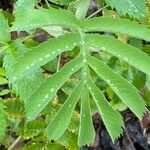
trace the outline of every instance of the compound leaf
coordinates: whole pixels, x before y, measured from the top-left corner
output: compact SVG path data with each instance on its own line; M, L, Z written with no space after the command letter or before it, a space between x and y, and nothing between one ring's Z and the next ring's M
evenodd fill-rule
M87 73L89 77L89 79L87 81L87 85L90 92L97 107L103 120L106 127L110 135L112 140L114 141L115 139L119 137L120 133L121 135L123 131L122 129L124 126L122 118L120 114L112 108L105 98L102 93L99 89L94 83L91 79L90 76L89 70L87 67Z
M14 63L10 74L11 74L13 81L17 80L17 78L23 77L29 74L41 66L47 63L52 60L58 55L65 51L68 51L73 49L80 41L78 34L75 34L71 33L60 37L59 38L51 39L37 46L26 52L22 55L16 59Z
M137 22L128 20L126 19L113 18L107 17L95 17L95 18L88 20L84 22L84 28L85 32L98 31L110 32L115 33L120 33L133 37L146 40L146 41L150 41L150 29L143 25L139 25Z
M124 0L120 1L116 0L106 0L107 4L109 4L112 8L116 8L116 9L120 15L124 15L129 14L131 16L139 18L140 17L144 17L146 13L147 8L146 7L146 0Z
M80 147L86 145L86 144L89 145L94 143L95 133L92 120L91 115L90 107L89 94L87 87L85 86L83 89L81 97L81 104L80 119L80 123L78 137L78 144Z
M39 28L37 27L51 26L55 26L57 25L71 28L75 28L75 29L80 27L81 25L80 21L76 19L74 15L68 11L64 10L59 10L52 8L47 9L41 8L39 10L37 9L32 9L29 11L23 11L16 15L16 18L11 29L11 31L24 31L24 30L28 31L32 29ZM42 22L41 20L42 17Z
M47 135L49 139L53 139L58 140L56 139L60 138L67 128L71 119L73 112L73 111L75 108L76 104L78 100L84 84L83 85L83 81L81 80L70 95L67 99L63 105L57 113L54 118L52 122L51 121L47 128ZM59 125L58 126L58 127L55 126Z
M141 50L130 45L122 42L110 36L106 36L93 34L92 35L88 35L86 36L86 40L87 44L92 45L95 47L98 47L104 51L109 53L123 60L129 64L133 66L139 70L147 74L150 74L150 57L145 53L141 51Z
M138 92L139 92L133 85L121 76L120 75L116 73L110 68L100 60L94 57L90 56L88 58L88 62L90 66L101 78L107 82L107 83L114 91L118 96L133 112L140 120L142 118L143 114L146 110L145 103L144 101Z
M35 118L41 111L50 101L63 84L66 82L71 75L81 68L83 63L81 58L79 57L78 57L73 60L69 62L63 67L61 68L59 72L56 73L44 81L33 93L29 99L27 99L26 108L26 116L28 120L31 120Z

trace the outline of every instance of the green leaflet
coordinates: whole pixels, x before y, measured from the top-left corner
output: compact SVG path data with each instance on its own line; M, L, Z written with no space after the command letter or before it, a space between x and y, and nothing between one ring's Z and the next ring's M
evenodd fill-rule
M9 74L11 74L13 82L14 81L18 79L18 78L23 77L31 73L38 68L43 65L54 59L57 56L63 52L66 51L72 50L75 46L79 44L80 38L78 34L71 33L69 34L65 34L65 35L58 38L52 39L45 42L37 46L26 52L22 55L16 59L14 63L11 71Z
M136 22L125 19L114 18L106 17L95 17L95 18L88 20L84 22L84 30L85 32L96 31L102 31L116 33L120 33L133 37L146 40L146 41L150 41L150 29L146 28L146 26L142 25L140 25Z
M26 116L28 120L31 120L35 118L41 111L50 101L63 84L67 81L70 76L78 70L80 69L83 63L81 57L77 57L77 58L69 62L63 67L61 68L59 72L56 73L52 76L47 79L38 87L27 101L26 106Z
M19 13L27 11L31 11L29 10L34 9L34 4L38 2L40 0L19 0L16 2L15 13L15 14L19 15Z
M6 113L4 109L5 106L3 105L2 100L0 97L0 142L4 136L6 127L7 126L6 117Z
M57 4L64 5L68 5L72 2L76 0L48 0L50 1Z
M38 135L44 132L47 125L47 123L43 120L32 120L34 121L27 122L27 124L25 126L24 135L23 133L23 138L27 139L32 138L36 137L34 136L40 136Z
M25 100L31 96L33 92L36 88L38 86L45 80L45 78L41 71L39 70L37 71L36 71L29 75L27 75L24 77L20 78L13 83L15 90L18 91L19 94L22 99Z
M65 146L55 143L53 144L48 144L46 147L47 150L67 150L65 147Z
M80 0L77 2L76 11L76 17L79 19L85 19L86 14L88 10L90 4L90 0Z
M86 69L88 81L87 79L87 85L90 92L97 107L99 111L105 125L109 133L111 138L113 141L118 137L119 137L120 133L121 135L123 131L122 129L124 126L122 118L120 114L112 108L105 98L102 93L99 89L94 83L91 79L90 76L89 70L87 67Z
M100 60L91 56L88 57L88 62L90 66L102 79L106 81L109 86L110 84L110 86L122 101L133 111L136 116L140 119L142 118L143 114L146 110L145 103L135 87L125 79L118 74L116 73L110 68Z
M75 88L71 94L67 99L63 105L57 113L54 118L52 122L47 126L47 130L46 130L48 138L51 139L58 140L56 139L60 138L67 128L71 119L73 111L75 108L77 102L79 98L80 94L82 91L82 89L84 85L82 79Z
M39 28L37 27L52 26L61 26L78 29L80 26L81 28L81 23L80 21L76 19L74 15L68 11L60 9L61 10L59 10L52 8L47 9L41 8L39 10L37 9L32 9L29 11L23 11L16 15L16 18L11 29L11 31L24 31L24 30L28 31L32 29ZM42 17L42 21L41 19Z
M31 145L27 145L21 150L40 150L44 149L44 144L42 143L32 143Z
M92 34L86 36L86 43L90 45L93 45L94 47L98 47L104 51L109 53L123 60L141 71L147 74L150 74L150 58L147 54L143 52L139 49L132 46L124 43L110 36L107 36Z
M74 132L69 132L67 129L64 134L63 133L63 137L62 135L58 140L58 144L59 142L60 144L65 146L66 148L66 150L79 150L79 147L77 145L77 137L78 139L77 134L73 133Z
M86 85L83 89L81 97L81 104L80 119L80 124L78 136L78 144L80 147L86 145L86 144L89 145L94 143L95 135L95 131L93 125L91 113L90 108L89 93L87 88Z
M10 36L8 23L3 14L1 10L0 11L0 43L5 44L10 40Z
M16 58L21 57L22 59L23 54L29 50L25 45L24 46L20 40L16 40L13 44L10 45L8 50L4 58L4 66L6 69L7 73L7 77L12 84L12 88L16 90L16 92L20 95L21 99L25 100L32 94L36 87L40 85L43 82L45 78L43 74L42 73L42 69L38 68L31 73L25 76L22 76L18 78L14 81L13 80L13 73L10 73L13 65L16 59ZM24 69L23 67L22 69Z
M6 107L5 110L7 112L8 116L14 118L18 118L19 119L24 117L24 111L25 113L24 106L24 102L19 99L15 98L17 99L7 99L7 101L4 101L4 106Z
M9 83L8 82L4 77L0 76L0 85L4 85Z
M116 8L116 9L120 15L124 15L129 14L130 16L137 17L137 18L144 17L146 13L147 8L146 7L146 0L119 0L121 1L115 0L106 0L106 1L112 8Z

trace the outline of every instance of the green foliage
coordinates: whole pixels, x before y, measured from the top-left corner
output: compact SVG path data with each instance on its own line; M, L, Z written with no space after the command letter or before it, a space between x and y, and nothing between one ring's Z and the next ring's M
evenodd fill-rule
M76 0L48 0L50 1L57 4L63 5L67 5Z
M2 101L2 99L0 99L0 142L4 136L7 125L6 118L6 113L4 109L5 107Z
M20 119L24 117L25 110L24 109L24 104L21 100L17 99L8 99L8 100L4 102L5 110L6 111L8 116L12 118L15 118Z
M86 67L85 72L87 75L87 85L90 92L97 107L100 113L106 127L113 141L114 141L116 137L117 137L121 134L122 134L123 130L122 132L123 123L121 115L111 107L107 101L102 93L92 80L90 76L89 68L87 68ZM113 113L113 117L112 119L112 115Z
M3 14L1 10L0 13L0 26L4 28L0 30L0 44L6 44L6 41L7 43L10 39L9 28L8 23L5 19Z
M116 9L120 15L124 15L129 14L131 16L139 18L140 17L144 17L145 15L147 10L146 5L146 0L125 0L118 2L118 0L106 0L106 1L112 8L116 8Z
M12 86L11 90L16 92L20 97L19 99L5 101L6 111L10 118L21 118L25 123L24 132L20 131L22 135L25 139L32 137L36 144L29 143L24 149L50 148L51 149L77 149L77 141L79 146L89 145L94 142L95 135L91 117L92 113L92 106L90 106L90 95L97 110L100 114L103 121L113 141L122 134L124 126L122 117L118 111L113 108L112 101L109 103L102 91L107 88L111 89L111 92L106 91L110 98L114 93L124 107L128 107L140 120L146 110L146 105L139 93L139 89L147 82L142 80L140 84L136 84L137 80L143 75L145 77L150 74L150 56L140 50L132 45L127 44L116 38L120 34L127 36L150 41L150 29L143 25L129 19L125 19L106 17L100 17L84 20L90 1L79 1L76 12L76 16L72 13L66 10L49 7L49 9L34 7L38 0L18 0L15 9L15 21L10 29L4 17L0 12L0 25L5 28L1 31L0 29L0 43L9 45L3 49L7 49L4 55L4 60L3 64L7 72L7 77L9 82ZM56 33L59 26L64 34L59 34L55 38L51 38L35 46L28 48L25 39L31 39L36 28L46 29L46 27L52 27ZM141 4L140 11L138 2L131 1L132 7L136 7L137 12L127 12L126 7L128 8L129 1L125 0L124 9L120 9L121 2L114 3L107 1L111 6L116 8L123 15L127 13L133 16L140 17L140 15L145 13L145 0ZM27 31L30 35L27 37L18 39L8 44L10 37L9 31ZM56 72L52 74L45 71L43 66L54 60L58 60ZM78 127L75 128L75 132L72 128L78 124L78 116L76 120L74 116L76 108L80 113L79 131L77 136ZM56 140L56 145L51 143L45 145L41 142L47 138L50 140ZM71 58L67 57L67 63L58 58L69 56L66 52L71 52L74 54ZM64 1L52 0L57 4L68 5L72 1ZM68 99L59 100L58 93L64 94ZM128 67L134 72L132 76L133 80L129 80L130 77ZM71 89L64 88L68 82L72 83ZM105 33L109 32L115 34L105 35L100 35L101 30ZM2 104L2 117L5 119ZM0 133L4 134L4 125ZM83 11L80 7L85 3ZM76 86L70 81L76 81ZM94 83L99 80L101 84ZM118 69L115 65L119 62ZM134 70L138 72L136 76ZM79 52L74 52L79 49ZM134 69L131 69L133 65ZM139 72L141 70L141 76Z
M28 120L30 120L34 119L47 104L48 104L55 94L65 82L71 75L81 68L82 64L82 61L80 57L79 57L75 59L66 64L60 71L56 73L51 77L50 77L43 82L42 85L37 88L33 93L29 99L27 99L26 108L27 113L26 114ZM33 109L36 107L38 109ZM41 94L36 94L39 93ZM34 98L34 102L33 100ZM41 100L42 98L42 102Z
M77 5L76 8L76 17L79 19L84 19L85 17L90 4L90 0L85 0L87 1L83 0L79 0L81 1L78 1L76 5Z
M50 26L54 26L59 25L64 27L71 28L73 30L74 28L78 28L78 26L82 26L81 25L80 21L76 19L74 15L70 12L65 10L58 10L53 8L47 9L39 8L41 9L32 9L29 11L23 11L18 14L17 12L16 17L16 19L14 23L12 29L11 27L11 31L21 31L25 30L28 31L32 29L38 28L39 27ZM42 17L42 22L41 20Z
M32 75L31 73L26 75L27 76L22 76L18 78L14 81L12 75L12 66L16 59L21 58L23 57L24 53L25 53L30 50L26 47L26 46L22 44L21 40L17 40L12 44L10 45L8 50L4 58L4 65L7 70L7 75L9 78L10 83L14 82L13 83L13 87L11 88L15 89L22 99L25 100L32 94L36 87L40 85L45 79L45 78L41 72L41 69L39 68L36 69L38 70L32 71Z
M94 143L94 140L95 134L92 121L91 117L89 96L89 92L86 86L85 88L84 86L81 97L81 102L80 123L79 131L78 140L78 144L79 146L86 145L86 144L89 145Z
M24 53L19 57L16 58L16 60L10 73L14 78L13 79L14 81L21 77L23 77L33 72L38 68L43 65L54 59L57 56L63 52L68 51L72 49L77 45L79 44L79 36L80 35L71 33L72 34L67 34L56 39L49 40L35 47Z
M142 98L138 92L138 90L131 84L125 79L118 74L114 72L106 65L101 61L93 57L89 57L88 60L88 62L90 66L101 78L107 82L107 83L113 90L124 103L135 113L135 115L141 119L142 115L142 114L145 110L145 105L143 100L142 99Z
M87 32L102 31L115 33L119 33L133 37L141 39L148 41L150 40L149 33L150 35L150 30L145 25L141 25L134 21L131 21L127 19L114 18L108 17L96 17L85 21L84 24L84 31Z
M72 116L72 114L77 102L83 87L83 81L81 81L73 91L68 98L61 108L58 112L53 120L47 127L47 131L46 131L49 138L52 139L56 139L56 141L59 137L60 138L67 128L67 126L68 126ZM58 128L55 127L56 123L58 126Z
M124 43L110 36L106 36L93 34L94 35L90 34L91 35L87 35L87 44L94 46L92 47L97 47L102 50L111 54L119 58L138 69L147 74L150 74L150 67L149 69L150 60L149 56L145 53L141 51L141 50L134 47L130 45Z

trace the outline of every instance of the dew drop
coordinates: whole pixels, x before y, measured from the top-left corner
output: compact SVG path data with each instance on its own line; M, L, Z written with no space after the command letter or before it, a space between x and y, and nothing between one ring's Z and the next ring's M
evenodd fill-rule
M117 57L121 57L120 53L119 55L118 53Z
M71 105L70 103L69 107L73 106Z
M65 45L65 49L68 49L70 47L66 46Z
M95 98L94 98L96 103L98 103L98 100Z
M15 76L11 79L14 81L18 78Z
M50 54L46 54L45 57L45 58L49 58L50 56Z
M83 59L83 62L86 63L88 61L85 59Z
M86 117L85 113L83 116L84 117Z
M92 68L96 71L97 71L97 68L95 67Z
M39 58L39 62L43 61L43 58Z
M82 45L83 43L81 40L80 44Z
M74 71L76 69L72 68L71 67L71 71Z
M61 49L58 49L58 52L61 52Z
M50 92L54 92L54 90L56 89L52 88L51 87Z
M72 44L75 46L78 44L75 42Z
M29 69L31 67L27 66L26 65L26 69Z
M38 107L42 106L40 105L42 104L38 104Z
M108 79L105 81L108 83L110 83L110 80Z
M126 57L123 59L126 61L128 61L128 58Z
M106 50L106 47L102 46L101 48L102 50Z
M134 10L135 13L139 13L139 10L137 9Z
M89 90L91 90L91 87L88 87Z
M26 118L29 120L31 120L31 117Z
M83 75L86 76L87 74L85 71Z
M78 68L78 65L74 66L77 68Z
M46 100L49 96L47 93L45 96L45 98Z
M112 88L116 91L118 91L118 88L115 86Z
M32 68L34 65L34 63L32 63L31 66Z
M54 56L55 52L55 51L53 51L52 53Z

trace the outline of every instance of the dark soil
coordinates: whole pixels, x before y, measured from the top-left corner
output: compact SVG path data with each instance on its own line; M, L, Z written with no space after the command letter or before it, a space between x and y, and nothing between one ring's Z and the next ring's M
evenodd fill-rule
M83 150L150 150L150 145L148 144L146 136L143 135L143 131L141 128L141 126L139 120L129 111L125 111L123 117L124 115L125 129L123 135L117 140L113 144L108 133L105 127L98 114L95 114L93 117L93 122L96 132L96 136L95 143L92 145L88 147L87 146L80 149ZM150 132L147 130L146 128L146 132Z

